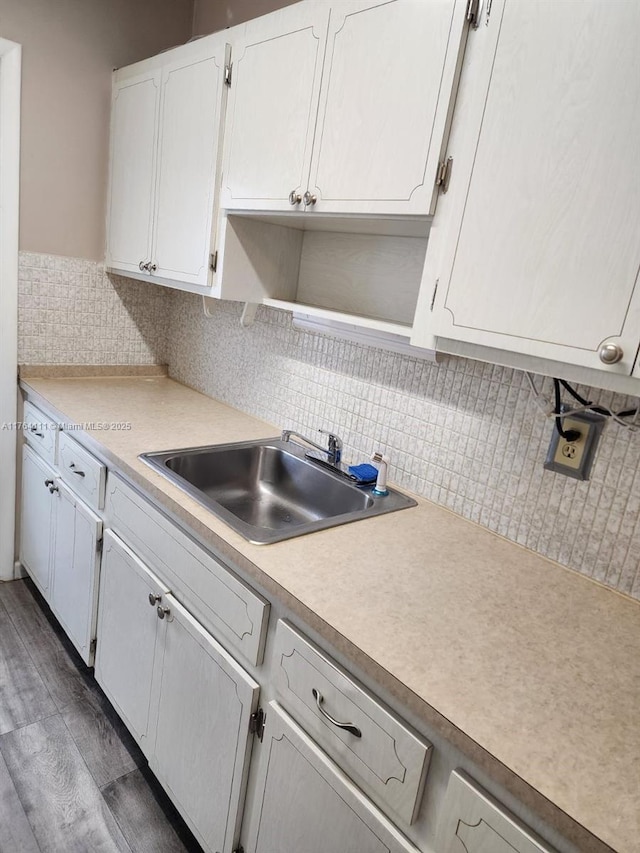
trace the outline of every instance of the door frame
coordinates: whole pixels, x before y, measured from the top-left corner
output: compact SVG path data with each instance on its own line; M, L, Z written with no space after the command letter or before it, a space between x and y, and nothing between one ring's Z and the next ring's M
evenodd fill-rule
M0 458L0 468L2 472L2 486L0 490L0 580L12 580L15 576L15 530L17 441L19 429L8 427L17 421L17 301L18 279L20 128L21 66L21 45L0 37L0 428Z

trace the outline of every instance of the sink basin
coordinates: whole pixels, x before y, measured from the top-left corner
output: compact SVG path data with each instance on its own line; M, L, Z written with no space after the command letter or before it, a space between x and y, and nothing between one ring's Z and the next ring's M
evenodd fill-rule
M321 466L305 455L307 449L291 441L284 442L276 438L263 440L141 454L140 458L168 478L251 542L258 544L267 544L333 526L416 505L415 501L394 490L384 497L372 495L371 487L357 487L345 476Z

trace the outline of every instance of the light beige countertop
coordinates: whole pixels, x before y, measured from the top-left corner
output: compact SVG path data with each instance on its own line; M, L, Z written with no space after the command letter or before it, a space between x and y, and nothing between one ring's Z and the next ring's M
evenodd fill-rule
M640 604L508 541L423 499L413 508L267 546L251 545L174 485L136 458L142 452L276 436L279 430L164 377L23 379L31 396L57 412L61 420L76 424L131 422L131 429L87 429L85 434L103 456L196 533L199 538L295 611L339 650L574 843L582 850L606 850L581 827L620 853L640 851Z

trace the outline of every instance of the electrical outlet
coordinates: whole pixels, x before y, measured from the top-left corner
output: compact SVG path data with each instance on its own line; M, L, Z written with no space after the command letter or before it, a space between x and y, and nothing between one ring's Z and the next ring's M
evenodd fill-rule
M554 471L579 480L588 480L593 463L598 443L606 421L605 417L593 413L583 412L562 419L563 431L574 430L579 433L579 437L573 441L568 441L558 434L555 424L546 460L544 464L545 469Z

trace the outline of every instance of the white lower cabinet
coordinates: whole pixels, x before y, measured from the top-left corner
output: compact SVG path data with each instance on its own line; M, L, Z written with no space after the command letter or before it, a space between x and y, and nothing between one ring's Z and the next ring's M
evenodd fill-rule
M443 809L440 818L438 838L439 842L438 853L555 853L552 849L544 844L526 827L471 780L463 771L457 770L451 774Z
M255 798L247 819L245 853L378 853L417 853L416 849L371 803L275 702L271 702L268 709L264 740L261 746Z
M54 487L55 471L28 446L23 445L22 468L21 521L20 554L21 562L27 570L42 594L48 598L50 572L51 539L54 521L54 503L50 489Z
M95 636L100 563L99 543L102 535L102 521L69 490L62 482L58 481L56 497L54 540L52 550L52 564L50 598L50 606L87 665L93 665L94 649L92 642Z
M20 561L49 605L86 664L93 665L102 531L102 521L63 481L58 472L30 446L25 443L23 447L20 549ZM83 450L87 459L93 458ZM48 457L51 452L45 447Z
M149 763L203 847L212 853L232 853L238 835L252 743L251 718L257 707L259 686L237 663L168 592L166 587L113 533L106 532L100 598L96 678L142 746Z
M159 623L156 608L168 590L127 547L107 530L104 539L98 618L98 628L95 673L96 679L112 702L147 756L149 752L148 728L151 687Z

